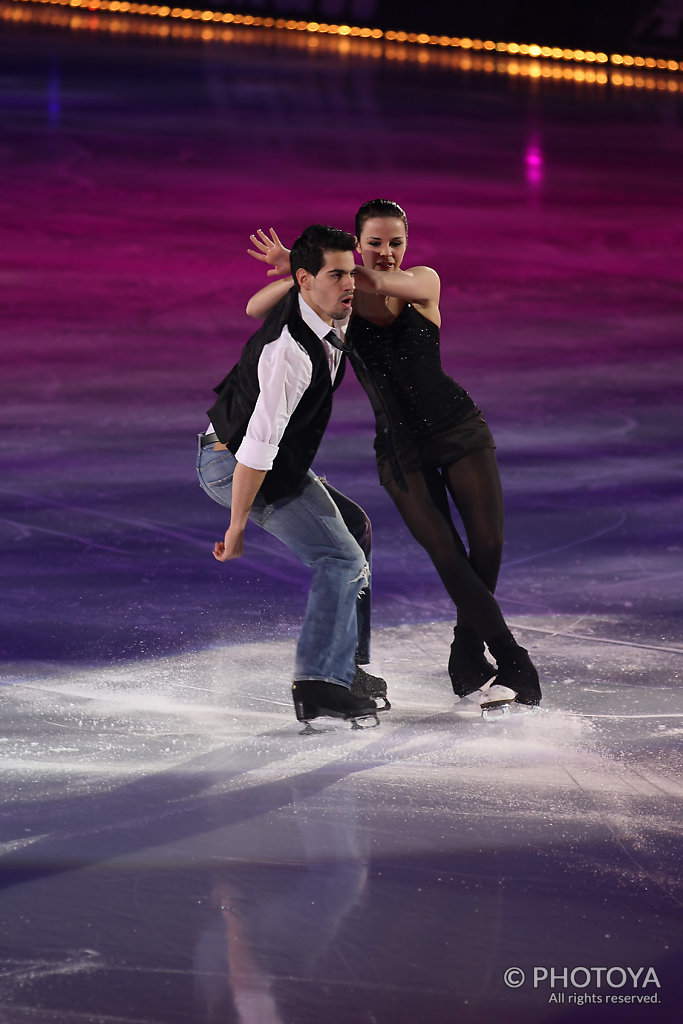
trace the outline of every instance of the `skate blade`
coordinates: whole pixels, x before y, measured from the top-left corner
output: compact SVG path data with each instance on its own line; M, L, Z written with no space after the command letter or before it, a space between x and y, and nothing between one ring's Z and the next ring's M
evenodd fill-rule
M528 705L512 700L507 700L493 701L486 704L482 705L481 709L483 721L492 722L534 714L540 714L545 711L537 705Z
M309 721L304 721L304 728L299 731L299 735L303 736L310 735L316 735L321 734L326 730L314 728Z
M510 707L514 702L514 698L507 700L490 701L481 705L481 716L484 721L490 722L502 719L510 715Z
M343 720L351 722L351 730L359 730L361 731L378 727L380 723L375 713L371 716L366 716L360 719L354 718L345 719ZM333 730L327 729L316 728L309 722L304 722L304 728L299 731L299 735L303 736L310 735L320 735ZM360 724L369 722L372 724Z
M375 713L359 718L355 717L350 719L352 730L363 730L378 727L380 723L376 711ZM372 724L361 724L361 722L367 722L372 720ZM386 710L386 708L377 709L377 711Z
M362 716L350 716L346 717L342 715L328 711L323 713L325 717L330 717L341 719L345 722L350 722L352 730L360 730L378 727L380 723L376 712L386 708L381 708ZM330 731L329 729L319 728L315 728L308 719L302 718L298 720L303 723L304 727L299 733L300 736L321 734ZM360 724L369 722L372 724Z

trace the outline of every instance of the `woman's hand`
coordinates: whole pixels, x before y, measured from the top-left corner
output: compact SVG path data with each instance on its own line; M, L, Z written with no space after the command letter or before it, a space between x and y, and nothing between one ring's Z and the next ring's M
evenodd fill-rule
M271 268L267 272L267 276L282 276L290 274L289 250L284 247L273 228L270 228L270 238L262 229L258 229L256 233L249 236L251 242L255 249L248 249L248 254L259 261L269 264Z

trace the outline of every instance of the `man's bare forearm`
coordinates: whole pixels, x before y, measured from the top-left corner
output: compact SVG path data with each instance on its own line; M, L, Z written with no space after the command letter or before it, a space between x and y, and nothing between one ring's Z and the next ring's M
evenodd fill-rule
M267 471L257 470L238 462L233 475L231 512L230 526L244 531L251 508L266 475Z
M241 463L237 463L233 476L230 524L225 534L224 540L215 544L213 553L215 558L220 561L225 561L242 556L244 549L244 534L248 517L256 497L266 475L267 471L253 469Z

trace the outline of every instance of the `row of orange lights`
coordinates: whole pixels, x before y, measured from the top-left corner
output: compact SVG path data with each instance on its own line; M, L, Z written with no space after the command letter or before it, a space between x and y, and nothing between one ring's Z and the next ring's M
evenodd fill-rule
M660 72L683 72L683 61L607 53L596 51L513 43L425 34L279 18L265 17L134 2L126 0L13 0L14 3L63 7L110 14L201 22L208 27L209 23L299 32L332 36L341 39L376 40L422 47L435 47L525 58L535 61L539 60L574 62ZM596 76L593 81L603 81L602 76ZM221 38L212 34L209 38Z

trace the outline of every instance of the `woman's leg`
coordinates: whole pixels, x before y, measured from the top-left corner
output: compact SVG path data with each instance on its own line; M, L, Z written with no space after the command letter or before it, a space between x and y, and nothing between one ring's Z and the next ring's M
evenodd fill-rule
M449 491L460 514L468 538L470 564L491 591L495 590L501 561L503 541L503 508L502 491L496 458L493 450L487 449L472 454L450 465L443 471ZM526 651L520 648L507 628L496 637L478 635L475 627L460 610L449 662L449 670L456 694L478 666L485 667L481 638L485 639L497 663L496 690L506 687L517 694L517 700L529 704L537 704L542 697L536 671ZM490 678L495 671L492 667L486 670L486 678Z
M462 520L468 541L470 564L491 591L495 590L501 563L503 543L503 498L495 451L488 449L471 454L446 467L443 472L447 486Z
M462 520L468 542L470 564L492 593L495 591L501 562L503 541L503 506L502 491L495 452L489 449L471 454L444 468L443 473L448 489ZM464 677L471 677L473 682L480 678L484 683L493 673L484 656L481 636L472 624L468 622L463 610L459 609L449 663L449 671L455 688Z
M499 607L488 585L474 569L450 517L446 488L438 470L406 474L408 491L404 492L392 481L386 487L413 536L427 551L458 611L459 620L468 623L474 644L454 642L449 668L454 692L462 697L478 689L494 675L496 670L484 657L481 641L485 639L498 662L500 681L527 703L538 703L540 696L537 674L525 651L518 647L507 627ZM466 469L457 475L458 491L467 522L475 526L476 501L465 502L468 492L472 498L486 492L484 487L467 489L464 485L469 474ZM500 532L492 531L489 536L488 555L489 579L494 587L500 560ZM497 516L489 517L490 526L502 525L502 501ZM489 479L495 484L497 472ZM485 539L484 531L480 530L480 538ZM482 547L480 557L487 550Z
M430 469L406 474L407 492L402 491L392 480L386 488L413 536L428 553L446 589L460 613L482 638L494 637L506 629L505 621L487 583L479 576L471 564L464 546L453 525L448 508L448 500L444 483L438 470Z

